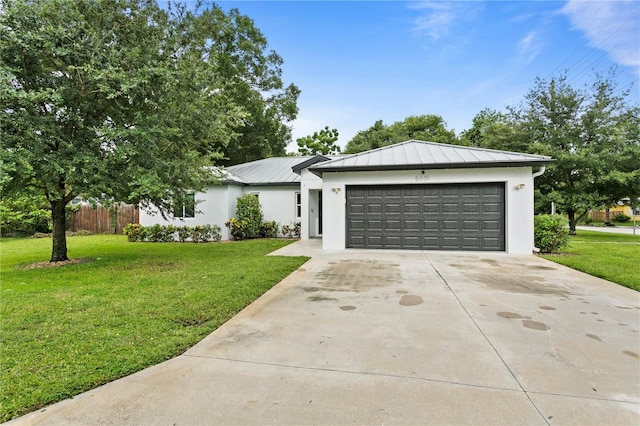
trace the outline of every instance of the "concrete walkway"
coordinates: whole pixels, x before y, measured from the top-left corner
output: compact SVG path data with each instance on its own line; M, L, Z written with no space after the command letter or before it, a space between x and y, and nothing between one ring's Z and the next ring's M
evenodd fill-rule
M638 425L640 421L640 293L532 256L464 253L358 250L324 253L319 250L319 240L294 243L277 254L314 254L313 258L239 314L181 356L11 422L15 425L53 424L76 425L124 424L137 425L289 424L537 424L595 424Z

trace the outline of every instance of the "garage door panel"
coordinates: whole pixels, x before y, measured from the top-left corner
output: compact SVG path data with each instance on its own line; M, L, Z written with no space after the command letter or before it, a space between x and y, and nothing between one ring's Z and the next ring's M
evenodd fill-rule
M368 219L366 222L366 229L372 231L382 231L383 229L383 220L379 219Z
M402 212L402 205L399 203L389 203L385 204L385 212L388 214L398 214Z
M404 206L404 213L407 214L420 214L421 212L419 203L405 203Z
M423 208L422 212L426 214L440 214L440 204L434 203L423 203Z
M366 205L366 212L369 214L382 214L384 210L383 209L383 204L379 203L375 203L371 204Z
M504 250L504 183L492 183L490 184L456 184L363 186L347 186L347 247L458 250Z

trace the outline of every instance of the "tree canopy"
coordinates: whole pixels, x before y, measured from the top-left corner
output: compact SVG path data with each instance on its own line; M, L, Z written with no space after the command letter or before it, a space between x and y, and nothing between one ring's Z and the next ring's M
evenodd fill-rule
M336 143L339 137L338 129L331 129L327 126L326 126L318 132L314 132L313 135L302 137L297 139L298 151L299 155L313 155L320 154L327 155L340 153L340 148Z
M533 153L551 156L557 161L548 167L544 174L536 179L536 206L539 211L548 210L551 202L555 202L559 211L567 214L572 233L578 219L590 209L601 206L607 207L624 198L635 200L640 196L640 120L639 107L627 103L628 92L619 88L615 82L615 70L608 77L596 75L591 85L583 88L572 87L565 75L548 80L538 78L520 105L508 107L506 113L485 109L474 118L472 128L462 133L462 140L468 144L480 147Z
M397 122L387 126L380 120L375 122L373 126L366 130L360 131L347 144L345 148L345 153L351 154L365 151L413 139L426 141L446 143L454 144L459 142L455 132L446 128L446 124L443 118L437 115L421 115L419 116L409 116L405 120Z
M287 130L280 121L295 116L296 86L283 89L280 79L280 58L273 52L264 52L266 41L250 20L233 11L227 15L215 6L190 12L184 5L174 4L163 10L152 0L123 0L108 2L81 0L53 0L45 2L10 0L4 2L0 20L0 105L2 141L0 183L2 193L10 194L25 188L36 188L44 194L51 206L53 225L53 245L51 261L67 260L65 232L65 207L76 195L145 205L152 203L164 213L171 212L172 200L183 196L188 191L201 189L215 178L208 167L231 153L227 147L250 134L249 128L269 133L278 146L286 145ZM252 126L263 119L264 126Z

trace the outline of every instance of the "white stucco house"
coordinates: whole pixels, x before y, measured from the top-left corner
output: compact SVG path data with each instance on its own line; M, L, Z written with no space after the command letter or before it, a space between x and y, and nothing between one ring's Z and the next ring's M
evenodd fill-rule
M157 223L182 225L215 224L222 228L224 240L230 237L224 223L235 214L236 197L246 193L255 193L260 200L265 220L274 220L283 225L301 222L301 239L321 237L324 250L341 250L349 248L441 250L500 251L515 254L531 254L533 247L533 201L534 178L544 172L545 165L555 161L549 157L412 140L352 155L268 158L225 168L226 178L221 184L194 195L197 205L196 211L178 212L179 217L166 220L149 210L141 210L140 225L147 226Z

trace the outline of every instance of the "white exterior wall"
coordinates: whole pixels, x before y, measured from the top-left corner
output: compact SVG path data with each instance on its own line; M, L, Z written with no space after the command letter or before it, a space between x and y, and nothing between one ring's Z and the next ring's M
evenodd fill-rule
M295 193L300 191L299 185L291 186L251 186L243 187L243 193L254 193L258 194L264 217L264 221L275 221L279 223L280 229L284 225L290 225L300 220L296 215ZM235 209L235 198L233 204Z
M227 241L230 237L229 231L224 222L235 216L237 198L246 193L258 193L263 212L265 221L275 220L280 226L294 223L301 219L295 217L295 193L300 191L298 186L252 186L222 185L209 188L204 192L195 193L196 205L195 217L179 219L173 218L163 219L156 209L140 209L140 225L149 226L156 224L182 226L192 226L210 224L218 225L221 229L222 239Z
M216 225L221 228L222 239L229 239L229 232L224 223L235 214L235 208L236 198L242 194L242 187L234 185L222 185L209 188L204 192L199 192L195 193L196 211L193 218L173 218L163 219L157 210L153 208L141 208L140 213L140 224L143 226L150 226L156 224L181 226Z
M301 224L301 239L307 239L311 236L317 236L319 225L318 200L316 191L322 190L322 179L308 170L308 169L301 170L301 183L300 190L302 198L302 211L300 220Z
M323 172L323 214L325 226L323 232L323 250L344 250L346 243L346 186L351 185L416 184L443 184L452 183L505 182L505 252L513 254L531 254L534 245L533 226L534 206L532 168L528 167L437 170L425 170L423 175L422 170L402 171L349 172ZM522 184L520 189L515 188Z

